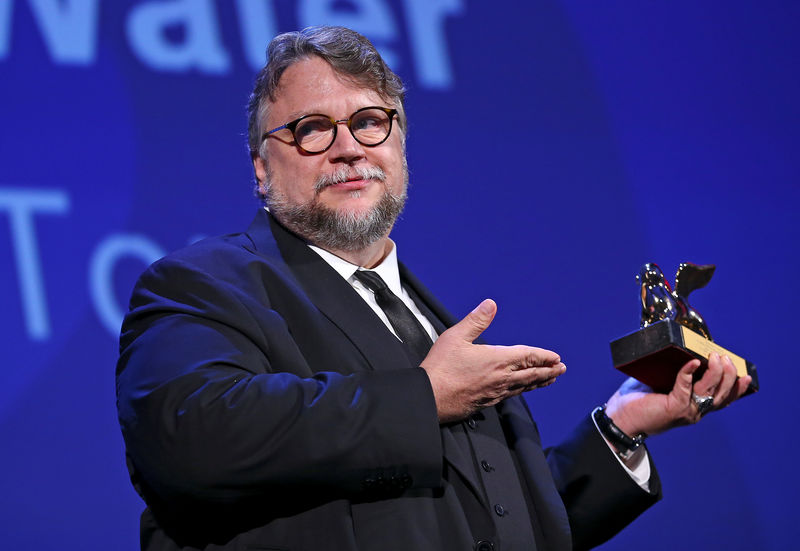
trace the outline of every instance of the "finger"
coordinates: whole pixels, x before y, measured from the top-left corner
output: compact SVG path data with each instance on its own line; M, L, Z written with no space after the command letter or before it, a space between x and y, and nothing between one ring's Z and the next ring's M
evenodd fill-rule
M558 354L550 350L522 345L517 345L513 346L496 348L497 352L505 355L505 363L512 367L513 370L527 369L534 367L550 367L561 363L561 359Z
M714 394L714 402L715 406L718 406L727 399L729 394L733 388L737 378L737 372L735 367L729 357L726 356L722 358L722 367L723 373L719 385Z
M715 352L710 354L708 362L708 366L701 379L694 384L694 392L699 396L709 396L713 395L715 390L719 385L722 379L723 373L723 363L721 357Z
M727 405L743 396L747 391L752 381L752 377L749 375L737 379L729 395L719 404L719 408L727 407Z
M701 361L695 359L688 362L681 368L676 377L671 393L687 400L691 396L692 388L693 375L701 365Z
M511 396L534 390L539 388L543 388L552 385L556 380L556 376L539 382L533 383L527 385L523 385L515 386L509 389L509 396Z
M472 343L484 331L489 327L497 311L497 305L492 299L485 299L472 311L460 321L448 330L450 332L466 342Z
M566 367L562 362L554 366L548 367L539 367L516 371L511 373L507 381L509 388L526 387L532 385L538 385L550 379L554 380L566 371Z
M557 377L553 377L536 384L532 384L526 389L531 390L538 388L543 388L552 384L557 381Z

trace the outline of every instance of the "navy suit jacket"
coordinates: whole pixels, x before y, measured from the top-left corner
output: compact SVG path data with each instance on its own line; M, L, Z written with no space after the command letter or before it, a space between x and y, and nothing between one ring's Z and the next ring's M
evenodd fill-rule
M143 550L203 549L361 550L378 549L472 549L479 530L491 531L491 513L474 459L458 446L450 429L439 427L432 391L425 371L413 364L406 350L348 284L300 239L260 210L248 232L204 240L152 264L136 285L123 326L117 372L117 403L131 479L147 505L140 524ZM653 468L650 494L641 490L622 470L588 419L561 445L544 454L534 421L520 397L480 412L485 442L497 441L510 450L515 472L505 474L507 482L523 487L538 550L588 548L609 538L660 497L660 484ZM401 263L402 284L440 332L456 320Z

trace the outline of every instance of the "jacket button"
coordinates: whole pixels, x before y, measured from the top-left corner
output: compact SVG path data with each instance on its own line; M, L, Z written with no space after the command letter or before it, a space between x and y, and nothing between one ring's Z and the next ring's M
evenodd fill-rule
M491 541L481 540L475 543L475 551L492 551L495 549L494 545Z
M494 467L493 467L485 460L481 460L480 464L482 468L485 472L489 472L494 471Z
M466 422L469 428L475 430L477 427L477 422L474 417L468 417L470 418Z
M501 504L495 504L494 507L495 513L499 516L503 516L506 512L504 508Z

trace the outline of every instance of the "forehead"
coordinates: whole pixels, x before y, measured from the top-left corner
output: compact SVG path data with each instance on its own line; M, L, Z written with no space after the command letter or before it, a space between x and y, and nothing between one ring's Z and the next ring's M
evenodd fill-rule
M281 76L275 96L275 101L269 103L268 122L280 124L306 114L320 113L339 118L346 117L359 108L374 105L382 106L388 103L376 91L366 88L335 71L327 62L318 57L311 57L295 63L288 67Z

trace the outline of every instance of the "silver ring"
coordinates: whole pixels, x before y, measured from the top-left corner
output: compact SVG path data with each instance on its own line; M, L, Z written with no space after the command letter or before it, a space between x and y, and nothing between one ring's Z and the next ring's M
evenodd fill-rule
M691 397L696 405L701 416L704 415L713 409L713 405L714 399L713 395L705 396L700 396L693 392L692 391Z

